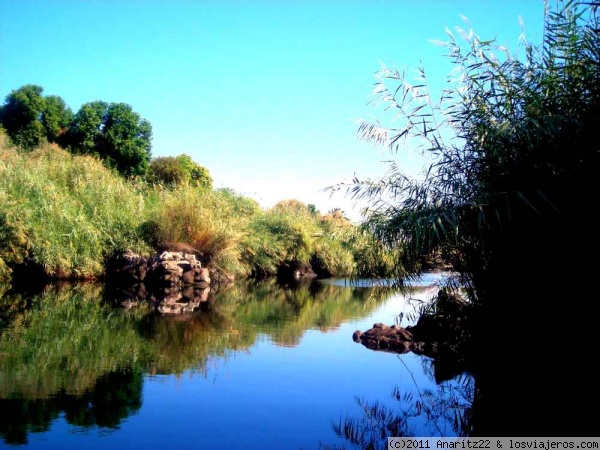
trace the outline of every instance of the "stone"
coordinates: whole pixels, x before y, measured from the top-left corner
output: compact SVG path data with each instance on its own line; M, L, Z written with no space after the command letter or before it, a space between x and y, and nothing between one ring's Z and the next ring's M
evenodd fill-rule
M195 280L195 281L202 282L209 284L211 283L210 274L207 268L201 268L199 272Z
M189 270L185 272L184 272L182 276L182 279L183 283L188 284L193 284L195 280L195 275L194 270Z

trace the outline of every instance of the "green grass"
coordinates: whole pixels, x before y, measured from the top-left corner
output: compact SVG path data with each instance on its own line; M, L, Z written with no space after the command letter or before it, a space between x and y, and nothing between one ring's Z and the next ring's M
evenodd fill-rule
M147 182L143 179L126 179L91 156L73 155L53 144L45 144L30 152L19 151L11 146L4 133L0 132L0 279L11 278L11 267L33 260L50 278L95 279L103 276L105 257L127 248L147 256L159 242L186 243L199 250L208 266L222 270L238 277L275 275L280 267L312 263L322 274L342 276L391 274L396 269L387 264L379 245L337 211L323 215L296 200L287 200L266 211L253 200L237 194L231 190L200 188L187 183L166 186ZM372 268L365 267L365 261L374 264Z

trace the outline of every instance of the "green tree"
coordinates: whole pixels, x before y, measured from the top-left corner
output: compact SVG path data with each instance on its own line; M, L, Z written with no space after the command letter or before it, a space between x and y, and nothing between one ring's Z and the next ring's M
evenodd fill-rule
M5 103L0 110L0 121L15 144L22 148L31 149L39 145L41 141L45 139L50 142L64 143L64 139L73 117L72 111L60 96L43 96L43 88L39 86L30 84L13 91L6 97Z
M208 189L212 189L213 181L208 170L204 167L194 162L190 156L186 154L182 154L176 157L177 160L184 169L188 175L190 183L199 187L207 188Z
M66 137L73 118L73 113L62 98L58 96L46 96L44 105L41 116L41 121L46 133L46 137L49 142L56 142L62 145L67 144Z
M38 145L45 135L44 126L40 120L45 106L45 101L42 95L44 89L38 85L29 84L13 91L6 97L5 102L0 111L0 122L14 143L22 148L31 149Z
M149 165L148 178L151 182L156 182L165 184L180 185L186 183L199 187L208 189L212 189L212 179L208 170L204 167L194 162L189 155L184 154L174 157L158 157L151 160Z
M94 101L83 105L74 117L68 140L71 149L76 152L96 155L104 161L106 165L116 170L125 176L142 175L146 173L151 154L152 127L150 123L133 110L130 105L123 103L108 103L100 101Z

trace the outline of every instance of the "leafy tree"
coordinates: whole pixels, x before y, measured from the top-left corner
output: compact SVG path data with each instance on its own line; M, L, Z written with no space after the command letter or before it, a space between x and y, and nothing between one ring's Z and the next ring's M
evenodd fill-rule
M213 181L209 173L208 169L194 162L190 156L186 154L182 154L176 157L176 158L179 163L183 168L188 175L189 181L190 183L199 187L203 187L208 189L212 189Z
M308 205L296 199L287 199L277 202L272 208L273 212L285 213L299 215L311 215L310 209Z
M41 141L45 139L50 142L64 143L60 140L65 136L73 116L72 112L60 96L43 96L43 88L39 86L30 84L13 91L6 97L4 106L0 109L0 121L15 144L22 148L31 149L39 145Z
M42 125L44 126L46 137L49 142L56 142L60 144L67 144L66 137L73 118L73 113L62 98L58 96L46 96L41 118Z
M20 147L27 149L31 149L38 145L45 135L44 127L40 119L45 106L45 101L42 95L43 91L42 87L30 84L13 91L6 97L4 105L0 110L0 121L13 142Z
M174 157L158 157L152 159L149 164L149 167L147 175L148 180L155 183L162 183L168 185L179 185L186 181L187 175L178 160Z
M100 101L91 102L83 104L75 115L69 133L68 141L71 148L79 153L88 154L93 154L100 157L97 144L101 139L105 114L108 108L108 103Z
M71 149L77 152L87 154L93 154L104 160L106 165L115 169L125 176L142 175L146 173L151 154L152 127L148 121L141 118L139 114L133 111L130 105L123 103L108 103L100 101L94 101L83 105L74 117L68 140Z
M152 182L157 182L167 184L180 185L186 183L203 188L212 189L212 179L208 170L193 161L190 156L184 154L174 157L160 157L152 159L149 164L148 179Z

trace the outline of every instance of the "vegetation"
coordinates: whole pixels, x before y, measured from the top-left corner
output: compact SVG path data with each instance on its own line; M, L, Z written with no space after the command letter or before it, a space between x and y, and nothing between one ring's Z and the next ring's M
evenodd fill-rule
M149 122L133 111L132 107L124 103L109 103L96 101L84 104L75 115L60 96L42 96L43 88L36 85L26 85L13 91L6 97L4 105L0 109L0 122L15 145L22 149L31 150L45 143L57 143L75 153L95 155L102 159L108 167L112 167L124 175L145 175L151 153L152 128Z
M0 123L5 129L15 144L24 149L31 149L37 146L46 139L50 142L58 142L65 134L74 115L61 98L56 96L42 96L43 88L35 85L26 85L12 92L5 98L5 103L0 109Z
M132 110L131 106L123 103L108 103L100 101L94 101L83 105L75 115L67 136L67 145L76 153L97 155L105 162L107 166L115 169L120 173L126 176L137 175L145 175L150 161L152 132L152 128L149 122Z
M448 80L451 87L442 92L439 102L432 98L424 68L420 68L416 85L396 68L383 68L379 74L376 100L395 113L397 121L388 126L365 122L360 125L359 134L362 139L387 146L394 155L402 149L415 147L432 160L421 178L414 179L401 172L394 162L382 180L358 180L345 187L352 196L369 199L374 205L366 226L389 248L403 247L400 262L415 273L419 271L425 258L438 253L449 259L460 274L474 301L491 303L504 301L509 293L506 280L525 283L532 269L540 269L546 281L575 277L583 253L594 241L589 218L590 206L596 203L598 190L591 184L599 163L600 75L600 21L597 3L560 0L546 12L543 42L539 47L523 40L523 56L516 56L491 41L483 40L471 30L463 33L464 44L459 43L452 34L444 45L455 68ZM534 292L528 301L544 296Z
M53 144L44 143L32 150L22 151L11 145L6 135L0 132L0 278L10 278L12 268L25 264L40 268L45 275L55 278L97 279L103 275L105 257L127 248L147 256L161 242L185 242L202 253L204 263L239 277L252 276L260 277L276 275L280 270L311 263L321 276L339 275L384 276L398 272L391 262L397 259L398 254L385 249L338 212L322 215L297 200L284 201L269 210L264 210L253 200L226 189L211 190L212 181L207 170L195 163L186 154L173 158L180 173L188 178L170 184L163 175L162 182L131 178L126 179L91 155L72 154ZM151 173L160 174L161 163L152 162Z
M87 156L74 156L52 144L47 144L28 153L22 153L13 148L5 146L0 149L0 197L2 206L0 210L0 266L6 277L8 267L29 261L41 267L47 275L55 277L95 278L103 272L103 258L112 250L129 247L142 251L150 249L136 231L145 210L138 187L118 176L103 166L97 159Z
M194 162L189 155L184 154L174 157L158 157L151 160L147 176L148 180L154 183L160 183L164 185L175 185L190 184L194 186L208 189L212 189L212 179L209 173L208 169Z

